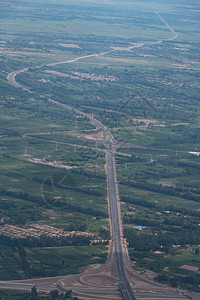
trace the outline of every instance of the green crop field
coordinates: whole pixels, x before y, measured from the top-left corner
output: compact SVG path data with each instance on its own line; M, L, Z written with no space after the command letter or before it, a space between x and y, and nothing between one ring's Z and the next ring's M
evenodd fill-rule
M78 273L86 266L91 262L95 264L104 263L107 255L106 251L106 247L99 246L93 247L88 247L81 246L77 247L59 247L51 249L36 249L28 250L27 253L28 260L30 260L32 269L36 270L38 276L55 276L59 275L61 276L75 273Z

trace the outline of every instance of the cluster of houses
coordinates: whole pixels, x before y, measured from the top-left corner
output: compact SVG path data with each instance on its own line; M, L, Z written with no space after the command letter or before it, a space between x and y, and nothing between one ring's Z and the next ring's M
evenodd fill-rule
M92 234L90 233L78 231L65 231L61 229L52 226L40 224L30 224L23 228L16 226L8 224L2 224L4 225L0 225L0 235L8 236L12 238L20 238L33 237L38 238L43 235L45 235L51 237L64 237L76 235L79 236L91 236Z

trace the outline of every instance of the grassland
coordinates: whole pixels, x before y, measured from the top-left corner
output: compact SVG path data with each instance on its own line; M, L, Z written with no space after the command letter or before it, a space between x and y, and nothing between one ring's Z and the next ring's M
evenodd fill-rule
M27 251L27 258L31 263L30 267L37 270L39 276L52 276L61 276L78 273L82 271L84 267L91 263L96 264L101 264L105 262L107 254L107 248L102 246L88 247L80 246L78 247L60 247L49 249L32 249Z

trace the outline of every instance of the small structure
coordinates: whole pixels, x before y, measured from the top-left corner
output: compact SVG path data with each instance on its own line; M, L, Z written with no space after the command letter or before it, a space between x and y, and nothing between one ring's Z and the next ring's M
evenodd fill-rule
M133 229L140 230L141 232L141 230L146 228L146 226L139 225L137 226L133 226Z
M38 162L42 160L38 158L32 158L33 161L38 161Z

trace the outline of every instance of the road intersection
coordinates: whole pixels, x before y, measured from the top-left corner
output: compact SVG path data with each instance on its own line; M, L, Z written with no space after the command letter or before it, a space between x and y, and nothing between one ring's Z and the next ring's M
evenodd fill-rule
M30 290L35 284L38 290L47 291L57 288L63 291L70 289L82 299L123 299L127 300L144 299L200 299L200 297L187 294L181 291L160 285L140 275L132 269L128 254L126 241L123 236L117 178L115 159L115 153L117 144L108 128L95 118L89 114L85 113L67 105L51 99L48 100L53 104L60 106L68 110L73 112L77 115L88 118L90 122L94 125L99 132L103 133L103 138L101 142L105 145L107 183L109 212L110 218L111 235L110 250L107 261L103 266L92 271L81 274L63 277L48 278L10 282L0 282L0 288ZM69 60L48 64L45 66L53 66L66 63L73 63L83 59L94 57L103 56L113 51L111 51L84 56ZM12 85L17 88L21 88L26 91L31 92L16 82L16 75L29 70L28 67L20 70L10 73L7 78ZM171 32L173 36L166 40L171 40L176 39L177 35L167 22L163 19L159 13L156 13L160 19ZM165 40L160 40L156 42L151 42L151 44L161 43ZM106 285L106 281L110 282L110 286ZM140 47L146 44L141 42ZM38 69L44 65L33 68Z

